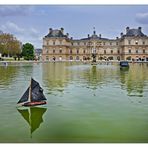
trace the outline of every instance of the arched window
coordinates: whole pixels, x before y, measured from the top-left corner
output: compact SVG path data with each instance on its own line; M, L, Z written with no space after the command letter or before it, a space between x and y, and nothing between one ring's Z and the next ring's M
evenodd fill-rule
M70 54L72 54L72 49L70 49Z
M62 53L62 49L61 50L60 48L59 53Z
M50 60L49 59L48 55L47 57L46 55L46 61Z
M76 56L76 60L79 60L79 56Z
M129 49L129 53L131 53L131 49Z
M143 50L143 53L145 53L145 50Z
M86 58L87 57L83 56L83 60L86 60Z
M73 60L73 57L71 55L69 59L72 60Z

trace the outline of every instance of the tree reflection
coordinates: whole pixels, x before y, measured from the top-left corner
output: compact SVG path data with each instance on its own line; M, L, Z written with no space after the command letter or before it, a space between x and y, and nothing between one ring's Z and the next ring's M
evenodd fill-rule
M6 86L10 85L14 79L14 77L16 77L19 71L17 67L7 66L9 67L0 66L0 83Z

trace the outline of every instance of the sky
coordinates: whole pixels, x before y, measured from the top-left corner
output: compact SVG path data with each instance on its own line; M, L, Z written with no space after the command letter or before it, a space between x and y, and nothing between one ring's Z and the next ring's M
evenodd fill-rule
M108 38L112 39L120 36L121 32L125 33L126 27L135 28L141 27L144 34L148 35L148 5L0 5L0 30L5 33L9 33L13 34L16 38L22 42L23 44L28 42L34 45L35 48L42 48L43 37L48 34L50 28L57 29L64 28L64 34L69 33L69 36L75 39L79 39L84 38L89 34L91 35L93 31L93 27L95 27L96 32L99 36L100 33L104 38Z

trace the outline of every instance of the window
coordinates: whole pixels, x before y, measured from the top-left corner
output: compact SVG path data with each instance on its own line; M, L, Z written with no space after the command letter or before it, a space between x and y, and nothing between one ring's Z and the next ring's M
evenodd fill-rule
M118 45L118 42L116 42L116 45Z
M112 42L110 42L110 45L112 45Z
M70 54L72 54L72 49L70 49Z
M104 54L106 54L106 50L104 50Z
M46 53L48 53L48 49L47 48Z
M111 55L113 52L113 50L111 50Z
M85 54L85 50L83 50L84 55Z
M55 53L55 50L53 50L53 53Z
M145 41L143 41L143 45L145 45Z
M76 60L79 60L79 56L76 56Z
M135 44L138 45L138 41L135 41Z
M131 43L131 41L129 39L128 42L129 46Z
M79 50L77 48L77 54L79 54Z
M143 53L145 53L145 50L143 50Z
M120 54L120 50L117 50L117 53Z
M73 45L73 43L70 44Z
M62 43L62 41L60 41L60 46Z
M103 45L105 45L105 42L103 42Z
M138 53L138 50L136 50L136 53Z
M79 42L76 44L79 45Z
M60 48L59 53L62 53L62 49L61 50Z
M129 49L129 53L131 53L131 49Z
M53 41L53 45L55 45L55 41Z
M49 60L49 58L50 57L46 56L46 60Z
M72 60L73 60L73 57L71 55L69 59Z

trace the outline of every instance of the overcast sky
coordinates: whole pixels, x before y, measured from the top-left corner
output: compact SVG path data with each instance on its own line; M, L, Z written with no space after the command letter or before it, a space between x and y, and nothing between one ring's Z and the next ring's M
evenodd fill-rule
M87 34L92 34L94 26L97 34L102 34L102 37L109 38L114 38L119 37L121 32L125 33L125 29L128 25L131 28L137 28L140 26L142 27L142 31L148 36L148 5L141 5L137 6L129 5L123 6L125 5L108 5L104 6L100 5L91 5L87 6L83 5L73 5L69 6L63 5L59 5L55 6L51 5L27 5L29 6L23 5L19 6L11 5L0 5L0 30L6 33L10 33L17 37L22 43L30 42L37 48L42 48L42 38L48 34L49 28L57 29L64 28L64 32L70 34L70 37L74 37L72 38L77 39L87 37Z

